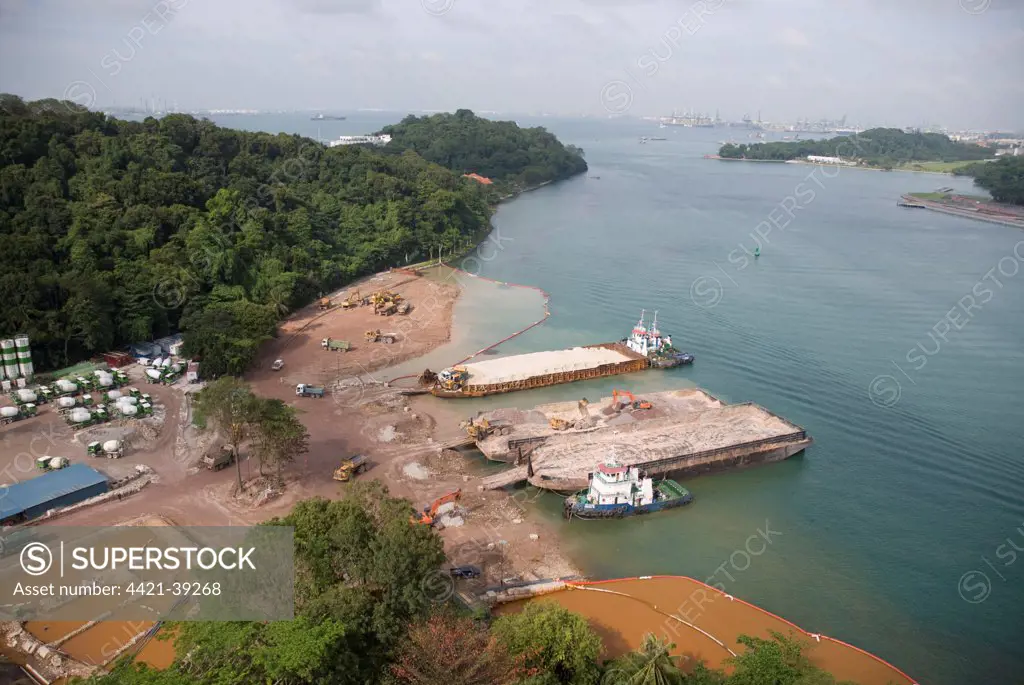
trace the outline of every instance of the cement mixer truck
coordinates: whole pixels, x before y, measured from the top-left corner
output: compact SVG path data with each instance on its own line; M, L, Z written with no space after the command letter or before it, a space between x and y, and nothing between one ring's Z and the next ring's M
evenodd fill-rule
M39 470L48 471L58 470L67 467L69 464L69 460L64 457L43 456L36 459L36 465Z
M21 405L17 407L0 407L0 425L5 425L29 418L37 415L37 408L35 404L30 403Z

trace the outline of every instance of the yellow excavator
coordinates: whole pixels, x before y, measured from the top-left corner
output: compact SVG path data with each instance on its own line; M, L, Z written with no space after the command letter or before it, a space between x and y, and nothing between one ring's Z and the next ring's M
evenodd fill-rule
M363 298L359 290L354 290L341 304L342 309L349 309L357 307L365 303L365 298Z

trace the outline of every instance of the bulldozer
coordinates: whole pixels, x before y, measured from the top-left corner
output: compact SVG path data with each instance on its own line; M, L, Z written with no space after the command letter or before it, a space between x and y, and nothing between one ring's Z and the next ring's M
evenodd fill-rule
M365 340L372 343L379 342L386 344L393 344L397 339L397 334L393 333L382 333L380 329L366 331L365 336Z
M638 400L631 392L623 390L613 390L612 411L618 411L624 408L630 408L634 410L647 410L651 409L653 405L648 400ZM620 396L627 400L624 407L619 400Z
M549 420L549 424L552 429L559 431L569 430L568 429L573 426L573 423L564 419L556 417L554 417Z
M387 316L393 314L397 311L402 298L399 294L385 290L381 290L374 293L370 296L370 301L374 308L374 313L378 315Z
M470 418L466 426L467 434L475 440L480 441L492 435L507 435L511 433L512 429L510 425L504 424L493 424L486 418L482 418L478 420Z
M410 522L430 526L435 523L438 509L445 504L451 502L458 502L461 498L461 488L452 492L446 494L438 498L430 505L424 508L419 517L410 517Z

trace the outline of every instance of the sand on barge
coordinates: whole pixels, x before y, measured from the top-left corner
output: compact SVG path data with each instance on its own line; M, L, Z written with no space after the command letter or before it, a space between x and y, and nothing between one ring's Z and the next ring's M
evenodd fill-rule
M634 409L631 404L621 405L606 397L596 403L563 403L542 405L530 411L498 410L482 415L489 425L502 427L477 441L477 446L489 459L514 463L515 467L484 479L484 486L492 490L526 481L539 488L571 493L587 487L592 466L612 457L622 465L639 467L650 476L690 476L760 463L781 461L802 451L813 442L804 429L753 403L728 405L698 388L647 394L641 398L651 403L651 409ZM564 426L572 412L578 416L567 429L557 430L554 425Z
M449 398L482 397L489 395L535 388L644 370L651 364L648 358L630 349L624 343L606 343L596 345L518 355L455 366L436 375L426 372L423 381L433 384L430 391L435 396Z

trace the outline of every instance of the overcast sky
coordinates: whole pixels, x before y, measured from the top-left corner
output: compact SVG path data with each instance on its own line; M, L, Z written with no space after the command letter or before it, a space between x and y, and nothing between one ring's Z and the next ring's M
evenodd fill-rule
M1024 129L1024 0L383 0L0 0L0 90L30 98L65 97L95 107L139 105L142 97L163 100L183 108L452 110L460 107L509 113L658 115L691 108L735 119L760 112L765 121L847 116L856 123Z

